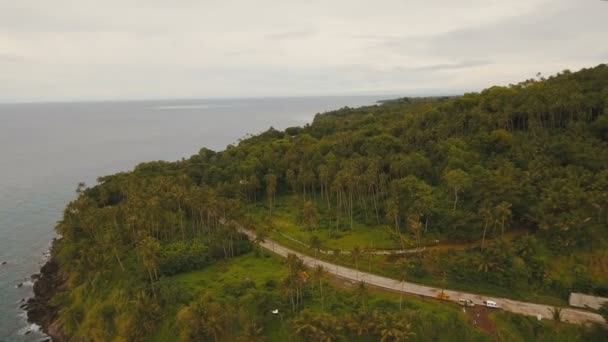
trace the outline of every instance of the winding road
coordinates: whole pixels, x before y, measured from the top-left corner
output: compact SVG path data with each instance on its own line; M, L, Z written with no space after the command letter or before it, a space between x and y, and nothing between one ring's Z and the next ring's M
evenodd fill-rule
M307 266L312 267L319 265L323 266L327 272L333 275L354 281L361 281L368 284L393 291L428 297L436 298L441 289L392 279L369 273L363 272L317 259L293 250L279 244L270 239L266 239L265 242L260 243L261 246L275 253L284 257L291 253L297 255ZM513 300L504 298L487 296L451 290L442 291L449 296L449 300L456 302L460 299L469 299L477 305L483 305L484 300L496 301L501 309L515 313L532 316L543 319L552 319L553 306ZM587 311L563 307L561 311L561 319L566 322L576 324L589 324L594 323L607 324L601 315ZM239 226L239 230L251 239L255 239L255 233Z

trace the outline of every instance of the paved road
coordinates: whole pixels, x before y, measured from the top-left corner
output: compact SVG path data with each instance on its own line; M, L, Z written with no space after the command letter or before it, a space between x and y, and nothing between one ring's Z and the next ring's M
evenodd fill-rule
M321 265L326 269L328 273L347 279L355 281L362 281L369 284L394 291L435 298L437 294L441 289L392 279L360 271L319 260L307 255L300 253L278 244L268 238L261 246L278 254L285 257L291 253L295 254L304 261L307 266L312 267L317 265ZM450 300L455 301L459 299L469 299L478 305L483 305L482 300L491 300L497 302L502 309L516 313L547 319L552 319L552 306L519 301L503 298L486 296L450 290L444 290L445 294L449 295ZM586 311L568 308L562 308L561 314L562 320L570 323L581 324L587 324L594 323L607 324L601 315ZM251 239L255 239L255 233L242 228L239 228L244 234L248 235Z

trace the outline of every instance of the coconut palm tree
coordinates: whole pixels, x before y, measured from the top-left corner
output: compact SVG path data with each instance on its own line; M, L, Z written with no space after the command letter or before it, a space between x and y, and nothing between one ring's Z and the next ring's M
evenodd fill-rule
M417 243L417 247L420 248L421 244L421 238L423 230L423 226L419 215L412 215L408 220L408 224L409 228L412 232L415 238Z
M255 322L252 322L246 326L242 335L237 339L241 342L262 342L266 341L266 337L263 333L264 328Z
M348 331L354 335L358 337L364 336L369 334L373 331L374 327L374 321L370 320L371 316L368 311L357 311L345 317L345 326Z
M353 260L355 263L357 274L357 278L358 280L359 264L359 260L362 254L362 252L361 248L357 245L351 250L351 256L353 259Z
M291 322L294 328L294 332L307 340L326 342L330 342L338 340L339 334L341 328L336 318L330 315L323 313L314 313L308 310L305 310Z
M511 208L512 206L510 203L503 201L495 207L495 210L497 215L500 219L501 225L501 237L504 237L504 234L505 226L511 218L512 212Z
M275 196L277 187L277 178L275 175L271 174L267 174L265 178L266 182L266 192L269 204L269 214L272 219L272 213L275 200Z
M400 297L399 308L401 311L405 282L406 278L408 274L408 272L411 266L410 259L409 261L406 257L402 258L397 261L397 265L398 271L400 275L401 286Z
M360 281L355 288L355 295L359 302L362 306L365 311L366 309L367 300L369 296L368 288L365 282Z
M456 211L459 194L466 189L470 187L472 183L471 179L468 174L464 171L460 169L454 169L446 172L443 177L449 187L453 189L454 195L453 211Z
M481 248L482 252L485 246L485 240L488 226L494 222L494 216L492 211L490 207L487 203L483 203L478 212L482 218L484 222L483 234L482 235Z
M256 234L254 239L254 243L260 252L262 256L264 256L263 247L262 249L261 244L265 242L267 237L267 234L265 230L261 229L256 231Z
M314 235L310 238L309 243L309 247L315 250L315 259L317 259L318 253L322 247L322 242L318 236Z
M326 272L325 268L321 265L316 265L316 266L313 271L313 276L317 281L318 279L320 293L322 309L324 309L324 305L323 288L323 277L325 276Z
M415 336L415 335L411 330L411 326L408 320L403 317L400 317L393 314L386 314L380 322L377 327L377 331L380 336L380 342L386 342L390 341L399 342L406 341Z

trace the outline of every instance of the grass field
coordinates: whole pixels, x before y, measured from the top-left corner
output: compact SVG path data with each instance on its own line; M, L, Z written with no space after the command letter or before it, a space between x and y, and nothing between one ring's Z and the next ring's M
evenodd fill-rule
M398 249L402 247L391 234L390 228L386 225L366 225L355 220L352 228L345 222L337 231L334 223L322 218L330 216L320 212L321 219L318 226L311 230L306 228L299 222L298 217L302 204L295 196L285 196L277 198L272 218L273 233L282 235L289 238L294 239L306 244L310 241L311 237L316 236L323 241L323 249L331 250L336 249L347 251L352 250L356 245L361 248L384 249ZM269 211L265 204L258 202L253 208L252 215L258 224L269 223ZM317 206L323 208L324 203Z

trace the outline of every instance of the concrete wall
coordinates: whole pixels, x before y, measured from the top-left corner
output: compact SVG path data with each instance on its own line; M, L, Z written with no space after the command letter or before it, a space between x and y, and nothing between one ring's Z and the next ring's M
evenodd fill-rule
M579 293L571 293L569 301L570 305L575 307L588 308L595 309L596 310L600 308L602 304L608 302L608 298L593 296L583 294Z

